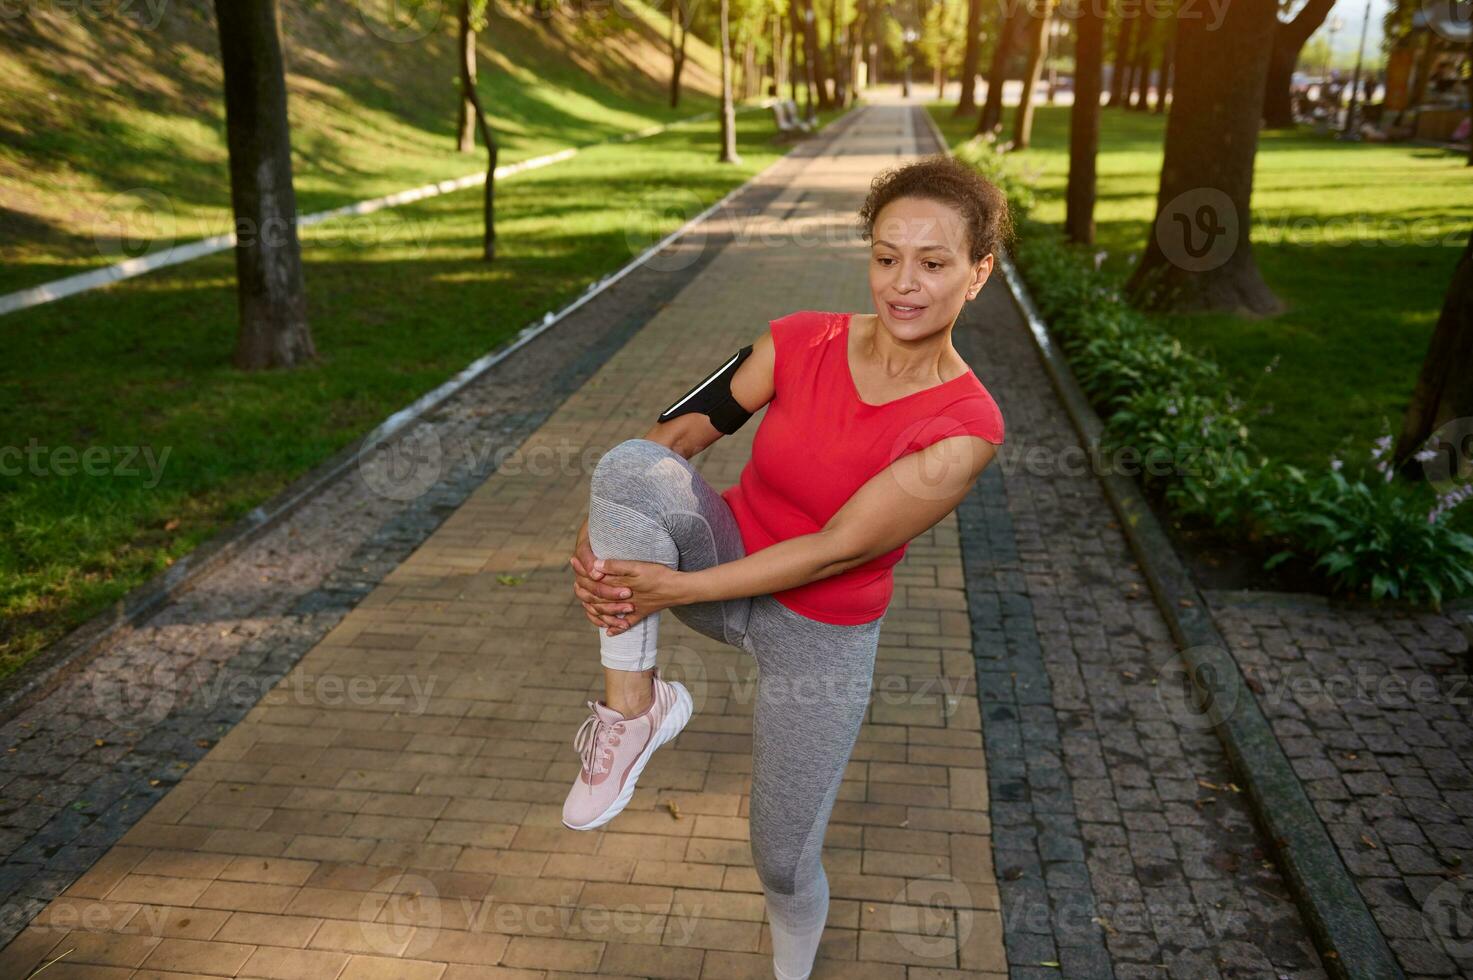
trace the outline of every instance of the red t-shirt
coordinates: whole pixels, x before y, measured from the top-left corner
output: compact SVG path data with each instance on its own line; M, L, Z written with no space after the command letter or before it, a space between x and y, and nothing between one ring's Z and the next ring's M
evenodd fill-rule
M849 313L799 311L769 322L775 348L774 393L754 438L752 453L736 484L721 493L737 520L748 555L785 539L819 531L864 483L899 458L947 437L968 432L1000 445L1005 437L1001 411L974 372L878 406L860 401L847 356ZM828 623L850 625L869 622L885 614L893 593L893 566L904 556L908 543L847 571L773 594L774 598L801 615Z

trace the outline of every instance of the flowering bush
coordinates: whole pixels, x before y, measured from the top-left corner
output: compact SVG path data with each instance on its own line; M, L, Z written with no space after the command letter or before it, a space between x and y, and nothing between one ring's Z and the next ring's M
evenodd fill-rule
M1028 219L1033 194L1010 161L977 139L958 147L957 156L972 163L1010 195L1019 232L1015 260L1080 384L1103 418L1102 449L1109 453L1129 448L1143 460L1173 460L1170 467L1143 467L1143 484L1157 488L1175 514L1200 518L1217 527L1235 524L1277 550L1264 564L1269 569L1298 554L1324 573L1332 589L1441 605L1444 599L1473 592L1473 537L1450 529L1445 518L1457 505L1473 496L1473 484L1465 482L1441 493L1428 510L1428 487L1393 480L1389 433L1377 440L1368 460L1382 478L1345 474L1343 461L1332 458L1326 471L1316 474L1254 452L1242 413L1246 405L1229 390L1216 363L1186 348L1146 314L1134 308L1098 267L1097 257L1067 246L1054 229Z

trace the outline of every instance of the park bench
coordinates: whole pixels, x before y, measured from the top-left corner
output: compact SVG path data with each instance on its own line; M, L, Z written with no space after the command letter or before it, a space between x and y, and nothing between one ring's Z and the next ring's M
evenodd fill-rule
M775 123L779 132L779 138L801 138L812 132L812 127L799 117L796 104L791 100L776 100L772 105Z

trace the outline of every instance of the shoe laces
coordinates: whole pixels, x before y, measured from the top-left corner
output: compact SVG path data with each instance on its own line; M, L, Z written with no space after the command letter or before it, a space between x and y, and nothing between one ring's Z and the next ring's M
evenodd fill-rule
M592 777L599 773L608 771L608 763L612 755L612 747L618 745L624 729L623 722L609 724L594 708L594 704L591 700L587 702L591 713L574 736L573 746L581 755L583 770L589 777L590 791L592 787Z

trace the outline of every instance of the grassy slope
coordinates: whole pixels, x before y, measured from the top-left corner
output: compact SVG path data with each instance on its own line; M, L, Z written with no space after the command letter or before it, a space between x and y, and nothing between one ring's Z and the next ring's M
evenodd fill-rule
M0 294L128 257L111 244L121 229L148 238L190 240L230 229L229 190L218 42L211 4L203 0L175 0L152 31L115 17L70 17L38 4L24 18L0 18L0 217ZM453 153L457 106L454 23L448 12L423 39L397 43L382 38L387 28L362 14L392 5L324 0L283 0L283 28L298 210L307 213L484 169L484 156ZM716 53L692 37L682 104L672 111L665 98L668 68L658 14L643 12L639 20L584 18L546 22L494 12L480 38L480 86L504 164L711 110L719 93Z
M645 140L592 147L573 159L498 183L498 260L490 266L479 260L481 194L473 189L358 218L338 220L303 230L309 310L321 362L289 372L245 374L228 366L236 329L232 255L224 253L3 318L8 352L0 372L0 416L7 421L2 445L55 447L147 447L164 465L157 485L138 459L136 475L62 475L52 456L41 456L43 475L0 476L0 674L10 673L38 651L397 410L532 321L576 298L589 282L615 269L686 218L650 191L673 185L695 193L702 208L777 158L769 114L739 115L741 166L715 164L720 126L714 118ZM668 115L662 78L631 82L627 65L610 78L608 93L565 72L543 85L529 65L549 71L560 45L532 32L516 47L518 71L527 73L522 100L522 156L608 133L620 121L636 127ZM399 157L393 181L375 176L374 141L343 132L332 139L360 141L333 151L340 198L424 182L429 176ZM450 151L455 105L416 122L417 94L402 116L383 108L380 119L426 160L449 157L445 175L476 169ZM201 209L223 175L223 164L177 167L170 180L197 184ZM698 99L682 99L681 117L702 110ZM126 460L110 450L104 469ZM337 201L324 190L319 205Z
M1386 419L1398 430L1454 266L1473 223L1473 189L1462 157L1429 147L1343 143L1302 132L1262 132L1254 182L1254 254L1265 279L1289 309L1277 317L1255 320L1226 315L1165 318L1165 326L1183 340L1211 353L1249 402L1272 410L1253 421L1255 442L1267 453L1319 469L1332 454L1363 461ZM1107 252L1103 268L1124 277L1145 245L1158 189L1165 116L1103 109L1096 218L1098 251ZM1018 155L1026 167L1037 170L1038 220L1062 225L1068 164L1068 108L1042 106L1037 109L1033 146ZM952 104L934 103L930 110L953 144L969 137L974 119L951 120ZM1269 374L1263 369L1278 355L1279 363Z

